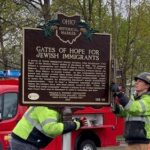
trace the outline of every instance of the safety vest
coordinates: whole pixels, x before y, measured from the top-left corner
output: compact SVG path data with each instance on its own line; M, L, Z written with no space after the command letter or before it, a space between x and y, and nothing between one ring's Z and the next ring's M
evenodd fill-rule
M48 107L38 106L36 107L30 107L27 112L26 112L22 118L18 123L14 129L12 135L14 137L24 141L28 143L30 143L39 148L43 148L51 142L53 138L62 133L64 129L64 127L63 123L60 122L60 115L57 111L53 109L49 109Z
M141 143L150 142L150 92L147 92L140 96L141 97L131 99L128 103L124 108L124 111L126 112L126 116L125 133L125 138L127 139L128 143Z

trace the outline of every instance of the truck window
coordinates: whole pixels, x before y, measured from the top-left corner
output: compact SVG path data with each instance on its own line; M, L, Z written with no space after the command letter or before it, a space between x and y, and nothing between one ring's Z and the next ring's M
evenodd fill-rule
M16 113L17 109L17 103L18 105L17 101L18 97L17 93L5 93L3 97L3 106L2 119L6 120L14 117Z

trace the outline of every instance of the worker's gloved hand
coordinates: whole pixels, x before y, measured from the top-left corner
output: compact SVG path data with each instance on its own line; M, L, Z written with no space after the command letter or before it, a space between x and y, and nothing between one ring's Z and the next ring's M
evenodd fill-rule
M76 129L77 131L80 127L84 126L87 126L88 122L87 124L87 120L86 117L81 117L79 118L74 118L73 120L76 124Z
M118 84L117 84L113 82L113 84L112 82L110 88L112 92L119 92L120 90Z
M80 120L78 118L74 118L76 119L73 119L73 123L74 122L76 126L75 130L78 130L81 126Z
M127 105L126 104L129 102L129 98L122 92L116 92L114 95L114 97L118 97L119 101L119 102L123 107Z

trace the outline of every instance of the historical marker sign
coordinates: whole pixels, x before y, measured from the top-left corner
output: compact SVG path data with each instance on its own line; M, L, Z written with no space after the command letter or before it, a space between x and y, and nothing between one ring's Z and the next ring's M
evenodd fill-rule
M60 24L56 26L54 33L51 37L45 37L42 29L24 28L24 39L23 58L22 81L22 103L29 105L42 105L46 104L57 105L93 105L109 104L109 93L110 67L110 59L111 55L110 50L110 34L93 34L91 40L86 39L78 26L80 20L80 16L69 17L59 14L58 17Z

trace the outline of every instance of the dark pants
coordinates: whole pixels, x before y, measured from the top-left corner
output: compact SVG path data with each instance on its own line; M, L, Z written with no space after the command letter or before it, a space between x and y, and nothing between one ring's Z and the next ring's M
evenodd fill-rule
M19 141L13 138L11 138L10 143L11 150L40 150L38 148L30 144Z

